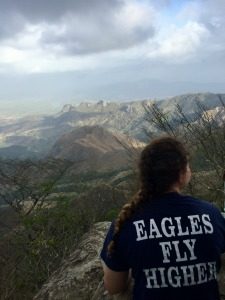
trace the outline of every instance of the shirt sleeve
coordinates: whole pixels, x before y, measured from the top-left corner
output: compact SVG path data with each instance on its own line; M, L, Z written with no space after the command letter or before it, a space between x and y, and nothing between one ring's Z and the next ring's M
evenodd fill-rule
M219 247L221 254L225 253L225 217L219 210L219 209L214 206L213 205L215 214L215 220L217 225L218 235L217 241L219 245Z
M100 255L101 259L103 260L107 267L114 271L121 272L130 270L129 269L129 267L126 261L124 253L125 249L125 240L124 242L120 236L118 239L116 239L115 249L112 254L108 254L108 246L112 239L114 232L114 222L113 222L110 227L106 236Z

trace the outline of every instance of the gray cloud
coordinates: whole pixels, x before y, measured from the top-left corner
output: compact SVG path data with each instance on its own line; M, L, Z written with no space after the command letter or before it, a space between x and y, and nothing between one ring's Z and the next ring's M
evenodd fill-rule
M15 13L10 12L6 13L6 12L0 10L0 41L6 38L12 37L24 29L25 22L24 18L20 15Z
M6 0L8 1L2 0L0 2L0 11L7 14L10 12L15 14L19 14L23 16L30 21L34 22L45 21L49 22L53 22L57 21L57 19L62 17L66 12L74 12L78 13L87 11L92 10L93 12L102 8L113 8L121 5L121 0L59 0L47 0L49 1L41 0L36 1L30 0Z
M225 34L224 36L225 29L224 6L224 0L207 0L205 1L201 1L202 9L199 11L198 22L202 23L208 29L210 33L210 37L207 43L204 44L204 51L210 55L220 57L221 59L221 64L223 64L225 59Z
M127 28L121 19L118 23L116 17L118 16L126 3L122 0L50 0L46 1L42 0L35 1L25 0L11 0L3 1L0 2L0 15L1 19L0 24L0 39L11 38L23 30L26 23L33 24L46 24L39 42L42 48L60 49L60 52L71 55L93 53L116 49L121 49L128 48L144 41L153 35L154 31L152 24L143 27L141 22L137 23L131 28Z
M69 12L79 15L79 13L84 13L90 11L94 12L99 10L101 8L110 9L108 10L114 9L119 6L121 1L117 0L109 1L111 0L47 0L49 1L41 0L36 1L26 0L11 0L3 1L5 0L0 0L0 39L5 38L9 38L18 33L23 29L26 22L36 24L41 22L45 22L51 24L57 24L63 16Z
M46 47L59 46L62 51L71 54L82 54L93 53L117 49L125 49L131 47L144 41L154 34L154 30L152 26L147 28L137 25L133 29L128 31L125 27L123 29L123 24L114 22L113 16L108 11L107 15L103 12L97 16L90 16L87 20L85 15L76 16L65 24L64 22L65 29L62 33L58 33L51 29L51 28L43 33L41 41L42 45Z
M224 31L225 22L224 13L224 0L206 0L205 2L201 2L202 8L199 12L198 21L204 24L208 29L214 33L220 32L222 30Z

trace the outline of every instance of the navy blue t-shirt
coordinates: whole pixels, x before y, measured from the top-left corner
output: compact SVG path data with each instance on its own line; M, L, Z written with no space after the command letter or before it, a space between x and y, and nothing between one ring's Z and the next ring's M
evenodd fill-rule
M110 269L116 271L127 271L131 269L134 280L133 299L170 300L220 300L216 277L220 267L220 255L225 252L225 221L218 209L209 203L189 196L185 196L172 192L165 195L148 203L143 204L133 216L133 217L125 222L116 240L115 251L109 256L107 252L107 247L112 238L114 230L114 224L112 223L105 240L103 248L101 252L101 258Z

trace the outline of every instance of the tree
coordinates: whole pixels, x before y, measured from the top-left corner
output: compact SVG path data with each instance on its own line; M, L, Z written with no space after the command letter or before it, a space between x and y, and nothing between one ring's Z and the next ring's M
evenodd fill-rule
M84 233L88 230L90 223L85 213L76 211L71 205L71 201L65 198L56 198L54 207L37 207L28 215L24 215L21 221L20 226L13 230L0 241L0 281L1 299L32 299L35 292L41 287L43 283L47 281L52 272L58 267L62 259L68 255Z
M59 197L57 193L59 187L69 181L74 180L78 186L79 182L74 176L71 169L74 167L74 163L56 160L49 160L36 163L28 161L19 162L7 161L2 161L0 166L2 183L1 199L6 201L19 218L19 226L15 227L0 239L0 287L2 299L32 299L34 295L44 282L46 282L51 274L60 264L61 260L69 254L82 236L94 222L102 221L115 215L118 209L124 202L124 190L119 190L109 185L95 183L91 190L81 188L76 196L66 195ZM90 181L90 177L86 173L84 181ZM80 184L82 184L82 177L80 174L81 179Z
M152 138L159 134L166 134L180 139L186 144L190 151L193 163L192 169L193 167L194 175L189 190L192 194L200 194L207 197L217 203L217 205L223 210L224 195L223 194L223 175L225 167L225 124L224 120L225 116L225 104L219 94L221 106L214 111L210 110L200 102L196 102L196 109L194 113L190 115L183 111L182 107L177 103L173 111L174 112L164 112L155 102L151 105L144 104L145 114L145 118L151 130L145 129L145 131L150 138Z
M65 160L48 159L37 161L25 160L0 160L0 202L3 202L7 204L20 215L28 215L37 207L42 207L46 202L48 197L52 192L56 185L65 175L73 165L75 164Z

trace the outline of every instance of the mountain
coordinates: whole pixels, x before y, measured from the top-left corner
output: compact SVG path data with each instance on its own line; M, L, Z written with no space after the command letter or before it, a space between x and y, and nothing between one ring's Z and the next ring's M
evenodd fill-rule
M160 108L161 108L165 111L169 111L173 112L176 104L180 104L178 105L182 107L183 112L186 114L192 114L198 109L198 105L200 105L204 106L208 109L212 109L221 106L221 98L224 103L225 103L225 94L200 93L195 93L197 94L189 94L172 97L165 100L161 100L157 102Z
M0 149L0 157L4 159L34 159L38 158L38 154L34 153L36 152L29 151L26 147L18 145L12 145L12 146L1 148Z
M119 133L113 133L99 126L85 126L76 129L69 133L62 135L56 142L47 156L59 159L64 159L76 162L77 170L82 171L102 171L126 168L128 164L129 152L129 148L133 155L135 150L137 151L142 148L145 144L133 139L129 138L123 134Z
M19 146L24 146L29 151L37 153L41 157L47 154L51 149L55 143L62 135L70 132L77 128L87 126L94 126L99 125L112 131L118 131L138 139L144 140L144 133L143 128L146 125L144 117L145 112L144 105L149 105L155 101L152 100L145 100L122 103L100 101L96 103L84 103L74 106L70 104L64 106L60 112L54 115L36 116L31 116L18 119L9 119L1 122L0 129L0 147ZM156 101L159 107L166 111L170 111L172 114L175 113L175 105L179 104L185 113L191 115L196 109L197 102L211 110L221 106L220 97L225 103L225 94L217 95L219 94L206 93L204 94L188 94L165 99Z

